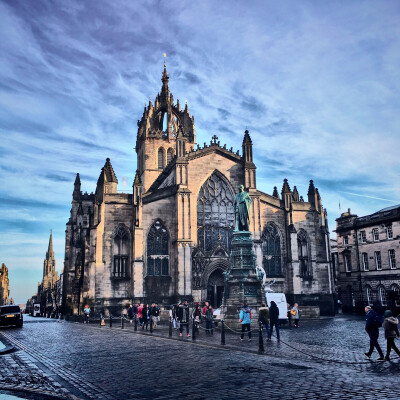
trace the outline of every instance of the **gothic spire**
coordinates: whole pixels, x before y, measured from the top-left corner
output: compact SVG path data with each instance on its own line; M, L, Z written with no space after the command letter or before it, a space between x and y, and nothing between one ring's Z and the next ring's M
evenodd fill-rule
M296 186L294 186L293 193L293 197L294 201L298 202L299 200L299 193Z
M107 182L113 182L118 183L118 180L114 172L113 168L111 164L110 158L107 158L104 167L104 171L105 177Z
M161 79L163 84L161 92L161 96L162 100L166 102L168 101L169 93L169 89L168 84L169 78L166 67L166 56L164 53L164 69L162 79Z
M278 199L279 199L279 194L276 186L274 186L274 188L272 196Z
M284 194L285 193L291 193L290 187L288 183L288 181L285 177L284 181L281 194L282 194L282 198Z
M52 229L51 231L49 241L48 250L46 256L47 259L52 258L54 258L53 244L52 233Z
M81 195L81 184L80 177L79 173L77 173L76 178L74 184L73 199L75 200L79 200Z

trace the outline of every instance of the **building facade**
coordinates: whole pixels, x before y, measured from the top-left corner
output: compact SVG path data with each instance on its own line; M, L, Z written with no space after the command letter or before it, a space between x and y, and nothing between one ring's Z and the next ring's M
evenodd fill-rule
M350 209L344 213L336 220L337 248L337 254L339 277L339 296L343 304L343 311L362 311L366 305L372 305L384 308L389 308L400 313L400 264L398 260L400 252L400 205L383 209L373 214L361 217L351 213Z
M286 293L290 301L321 308L321 313L329 314L333 313L332 279L329 255L329 237L326 212L323 208L319 191L311 180L306 201L285 178L280 195L275 187L272 194L263 193L257 188L256 167L253 161L253 143L247 130L244 135L241 153L221 144L215 134L209 144L200 145L196 143L195 123L186 103L182 109L178 99L176 104L169 90L169 78L164 65L161 91L156 97L154 104L150 101L138 123L136 143L137 169L131 194L117 192L118 180L108 157L99 177L95 193L82 193L79 173L75 180L70 217L66 227L63 302L66 313L79 313L86 302L98 312L118 312L129 302L158 302L170 304L184 298L198 301L208 299L215 306L220 306L224 288L223 272L230 268L230 247L234 224L233 199L239 185L243 184L252 198L250 229L253 237L257 264L264 268L268 277L276 281L274 289Z
M9 286L8 269L4 263L3 263L0 270L0 306L5 305L9 303Z

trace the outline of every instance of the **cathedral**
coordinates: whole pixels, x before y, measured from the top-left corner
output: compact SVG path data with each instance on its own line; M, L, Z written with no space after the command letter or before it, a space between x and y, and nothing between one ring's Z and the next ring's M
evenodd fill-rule
M82 193L79 173L75 180L69 221L66 226L63 296L64 313L78 314L87 303L97 312L118 313L130 302L157 302L167 305L185 299L192 301L209 300L215 308L221 304L224 288L224 274L230 267L230 251L234 225L233 199L240 185L244 185L252 200L249 228L252 234L257 265L264 267L268 280L274 280L273 291L284 292L291 303L318 308L323 316L332 314L334 307L329 250L329 235L326 210L323 209L320 194L311 179L306 200L299 193L295 185L292 191L286 178L280 194L275 186L271 195L257 189L256 178L256 166L253 161L253 145L249 132L245 130L241 153L221 144L215 134L209 143L197 144L194 119L186 103L183 108L169 90L169 78L164 64L161 92L145 108L138 125L136 142L137 166L132 193L117 192L118 179L108 157L101 171L94 194Z

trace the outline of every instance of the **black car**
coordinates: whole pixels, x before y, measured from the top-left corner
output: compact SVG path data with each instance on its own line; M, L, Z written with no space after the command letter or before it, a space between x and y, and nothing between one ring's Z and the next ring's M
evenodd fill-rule
M5 306L1 306L0 309L0 326L16 325L18 327L22 327L23 325L23 318L21 310L19 306L13 305L9 305Z

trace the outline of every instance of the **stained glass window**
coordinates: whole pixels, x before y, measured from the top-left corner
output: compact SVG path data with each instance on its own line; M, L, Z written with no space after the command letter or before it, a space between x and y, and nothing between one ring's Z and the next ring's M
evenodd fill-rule
M218 244L223 246L229 250L233 234L234 222L233 201L234 195L228 183L217 173L213 173L207 180L201 188L198 196L197 207L198 246L205 251L210 251Z
M158 169L163 169L164 167L164 149L160 148L158 151Z
M162 224L158 219L151 227L147 239L147 275L154 275L158 276L163 275L169 275L169 251L168 247L169 243L169 236L168 232Z
M277 228L274 224L268 224L265 228L262 235L263 245L263 267L266 272L266 275L269 277L281 276L282 272L281 265L281 248L280 237Z

